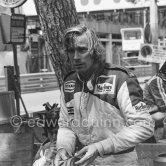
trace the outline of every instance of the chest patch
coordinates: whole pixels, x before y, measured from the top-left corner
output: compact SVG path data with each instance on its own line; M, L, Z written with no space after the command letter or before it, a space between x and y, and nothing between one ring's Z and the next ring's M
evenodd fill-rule
M96 83L94 94L114 94L115 90L115 85L116 75L104 76L101 75L101 76L97 78Z
M73 80L71 80L64 83L64 91L67 92L74 92L75 86L75 81Z
M140 102L134 106L135 111L137 112L146 111L144 110L148 107L147 106L145 103L141 102Z
M68 114L70 115L74 115L74 107L67 107Z

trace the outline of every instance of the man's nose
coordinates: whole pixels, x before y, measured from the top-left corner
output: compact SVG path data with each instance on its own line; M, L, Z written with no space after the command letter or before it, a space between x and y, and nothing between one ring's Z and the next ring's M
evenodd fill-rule
M79 55L78 51L75 51L74 54L74 59L79 59Z

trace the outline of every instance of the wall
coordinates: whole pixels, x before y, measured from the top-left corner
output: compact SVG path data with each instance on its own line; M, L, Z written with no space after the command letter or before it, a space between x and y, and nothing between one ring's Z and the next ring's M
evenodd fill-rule
M0 76L4 75L4 66L5 66L9 65L14 66L13 53L12 51L6 51L2 52L1 50L0 55ZM27 53L26 52L22 52L18 51L17 55L19 68L20 68L20 72L21 74L25 74L27 73L26 66Z

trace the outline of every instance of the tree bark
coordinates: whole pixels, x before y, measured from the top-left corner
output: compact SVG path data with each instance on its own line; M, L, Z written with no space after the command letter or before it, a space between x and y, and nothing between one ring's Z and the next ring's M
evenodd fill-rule
M140 0L127 0L125 1L130 2L135 4Z
M69 58L65 53L63 49L63 39L64 31L65 29L74 25L77 25L79 22L76 11L75 4L74 0L34 0L36 8L37 14L38 14L44 39L45 39L47 50L52 62L54 69L56 75L58 80L59 86L63 83L63 79L66 74L70 71L72 70L72 63L69 59Z

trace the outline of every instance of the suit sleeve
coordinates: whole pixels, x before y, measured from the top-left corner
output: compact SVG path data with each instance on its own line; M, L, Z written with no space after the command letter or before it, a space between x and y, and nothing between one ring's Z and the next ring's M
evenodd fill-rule
M67 150L68 154L72 156L74 154L76 142L76 136L74 132L72 131L71 127L71 123L70 119L68 115L67 109L65 105L64 96L62 89L61 91L61 104L60 115L58 123L59 124L59 128L57 136L57 150L62 149L62 148Z
M100 154L118 153L118 152L126 150L137 145L137 144L146 140L152 136L154 131L154 122L151 117L148 111L147 110L146 105L143 101L143 93L137 80L135 77L128 77L122 84L117 94L117 100L119 107L119 108L123 115L125 119L125 125L121 130L120 132L111 136L111 138L108 138L96 144L97 147Z
M149 105L157 105L157 106L161 112L166 112L166 87L164 82L160 77L156 76L157 77L150 82L148 83L147 84L145 87L146 88L144 91L145 102ZM149 89L148 93L146 90L146 89Z
M152 114L158 112L160 109L156 103L155 104L155 100L154 97L152 93L154 93L150 90L152 89L150 88L148 83L146 83L143 90L143 94L144 102L147 104L149 113ZM155 85L153 88L157 88Z

